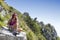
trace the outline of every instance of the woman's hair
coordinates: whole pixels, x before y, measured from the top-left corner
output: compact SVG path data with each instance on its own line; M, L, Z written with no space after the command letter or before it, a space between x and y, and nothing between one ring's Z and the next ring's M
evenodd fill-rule
M14 16L18 16L17 15L15 12L13 15L12 13L12 18L9 20L8 24L11 24L12 22L13 18L16 24L17 20L17 17ZM14 19L14 18L15 18L16 19Z
M12 16L12 18L13 20L14 16L18 16L17 15L15 12Z

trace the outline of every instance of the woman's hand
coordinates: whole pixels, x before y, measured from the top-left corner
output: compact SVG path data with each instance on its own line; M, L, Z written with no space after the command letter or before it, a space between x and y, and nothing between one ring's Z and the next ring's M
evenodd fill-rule
M20 32L24 30L22 28L18 28L17 31Z

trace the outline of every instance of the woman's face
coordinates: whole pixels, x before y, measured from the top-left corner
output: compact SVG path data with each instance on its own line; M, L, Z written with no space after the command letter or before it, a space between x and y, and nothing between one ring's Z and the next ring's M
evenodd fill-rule
M16 18L16 15L13 17Z
M17 18L17 14L13 14L12 16L12 20L13 19Z

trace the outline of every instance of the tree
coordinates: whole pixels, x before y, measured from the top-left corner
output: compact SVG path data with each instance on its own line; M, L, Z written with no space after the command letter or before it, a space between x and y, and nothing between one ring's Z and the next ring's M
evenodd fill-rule
M35 22L37 19L37 17L35 17L34 20Z
M44 27L44 23L42 21L38 24L42 27Z
M3 1L5 0L0 0L0 2Z
M22 15L29 16L29 13L28 12L24 12L24 14Z
M60 37L57 37L57 40L60 40Z

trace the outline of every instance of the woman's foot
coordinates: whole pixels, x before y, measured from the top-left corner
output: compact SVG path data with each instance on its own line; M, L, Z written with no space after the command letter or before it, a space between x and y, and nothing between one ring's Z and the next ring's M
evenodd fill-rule
M22 28L18 28L17 31L20 32L24 30Z
M12 32L15 37L18 33L15 31Z

